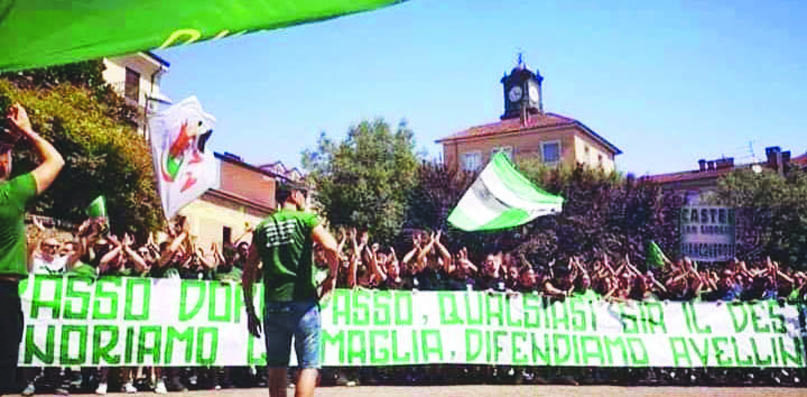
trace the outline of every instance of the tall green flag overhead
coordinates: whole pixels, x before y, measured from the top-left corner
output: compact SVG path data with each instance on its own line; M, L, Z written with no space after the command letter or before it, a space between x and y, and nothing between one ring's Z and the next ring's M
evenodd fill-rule
M0 71L23 70L167 47L307 23L377 8L397 3L403 0L87 0L73 1L51 0L0 0Z
M512 228L526 223L539 216L560 212L564 201L562 197L548 193L534 185L516 169L504 153L498 152L463 196L448 218L448 222L459 229L466 231L482 231Z

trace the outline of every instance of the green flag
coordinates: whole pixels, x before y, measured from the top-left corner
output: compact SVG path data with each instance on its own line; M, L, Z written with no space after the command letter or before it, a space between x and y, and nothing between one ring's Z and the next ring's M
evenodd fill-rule
M91 218L108 218L106 208L105 196L101 195L94 199L87 208L86 211L87 216Z
M373 9L397 3L403 0L136 0L93 0L71 1L36 0L0 0L0 71L23 70L156 49L301 24Z
M648 268L655 267L660 267L664 266L664 260L665 256L663 252L660 248L655 242L651 240L648 245L646 256L646 263Z
M519 172L504 153L498 152L463 196L448 218L449 223L463 231L480 231L512 228L526 223L539 216L560 212L564 201L562 197L550 194L537 187Z

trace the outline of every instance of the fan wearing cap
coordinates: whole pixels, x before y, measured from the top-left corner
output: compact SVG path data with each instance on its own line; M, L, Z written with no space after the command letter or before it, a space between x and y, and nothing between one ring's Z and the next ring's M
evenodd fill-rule
M338 262L337 242L321 223L317 215L304 211L306 202L306 187L286 182L276 186L276 201L281 207L258 225L255 229L242 277L242 284L250 334L260 338L261 327L253 305L252 285L257 275L259 262L263 262L264 298L264 310L263 323L269 372L269 391L271 397L285 396L287 369L289 362L292 336L294 336L297 361L300 369L294 394L299 397L313 396L318 374L321 340L320 336L321 322L318 300L335 287ZM321 284L322 290L318 294L314 274L313 246L315 242L322 250L330 271L327 277Z
M4 144L0 150L0 387L0 394L15 393L15 378L19 349L23 328L23 318L18 290L18 281L27 275L28 262L24 220L26 206L32 198L46 190L56 178L64 164L63 158L53 146L33 131L25 109L18 104L9 107L6 119L12 136L26 139L41 158L41 163L33 171L11 178L12 164L12 147Z

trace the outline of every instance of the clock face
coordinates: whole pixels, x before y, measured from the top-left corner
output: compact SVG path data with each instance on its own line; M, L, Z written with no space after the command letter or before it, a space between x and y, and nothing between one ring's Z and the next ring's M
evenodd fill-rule
M521 99L522 95L523 95L522 88L519 86L515 86L510 89L510 90L508 94L509 99L511 102L515 102Z
M533 86L530 86L528 91L530 100L534 101L538 101L539 98L537 97L539 96L537 87Z

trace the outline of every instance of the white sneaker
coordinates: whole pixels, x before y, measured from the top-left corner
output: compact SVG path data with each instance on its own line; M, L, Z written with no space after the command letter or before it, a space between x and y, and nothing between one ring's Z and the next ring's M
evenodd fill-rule
M137 393L137 388L133 386L132 382L128 382L123 385L123 391L127 393L132 394Z
M107 383L100 383L95 391L95 394L100 395L106 395L107 393L108 386Z
M35 393L35 386L33 382L28 384L21 394L26 397L33 396Z
M154 391L157 394L167 394L167 390L164 381L160 380L157 384Z

